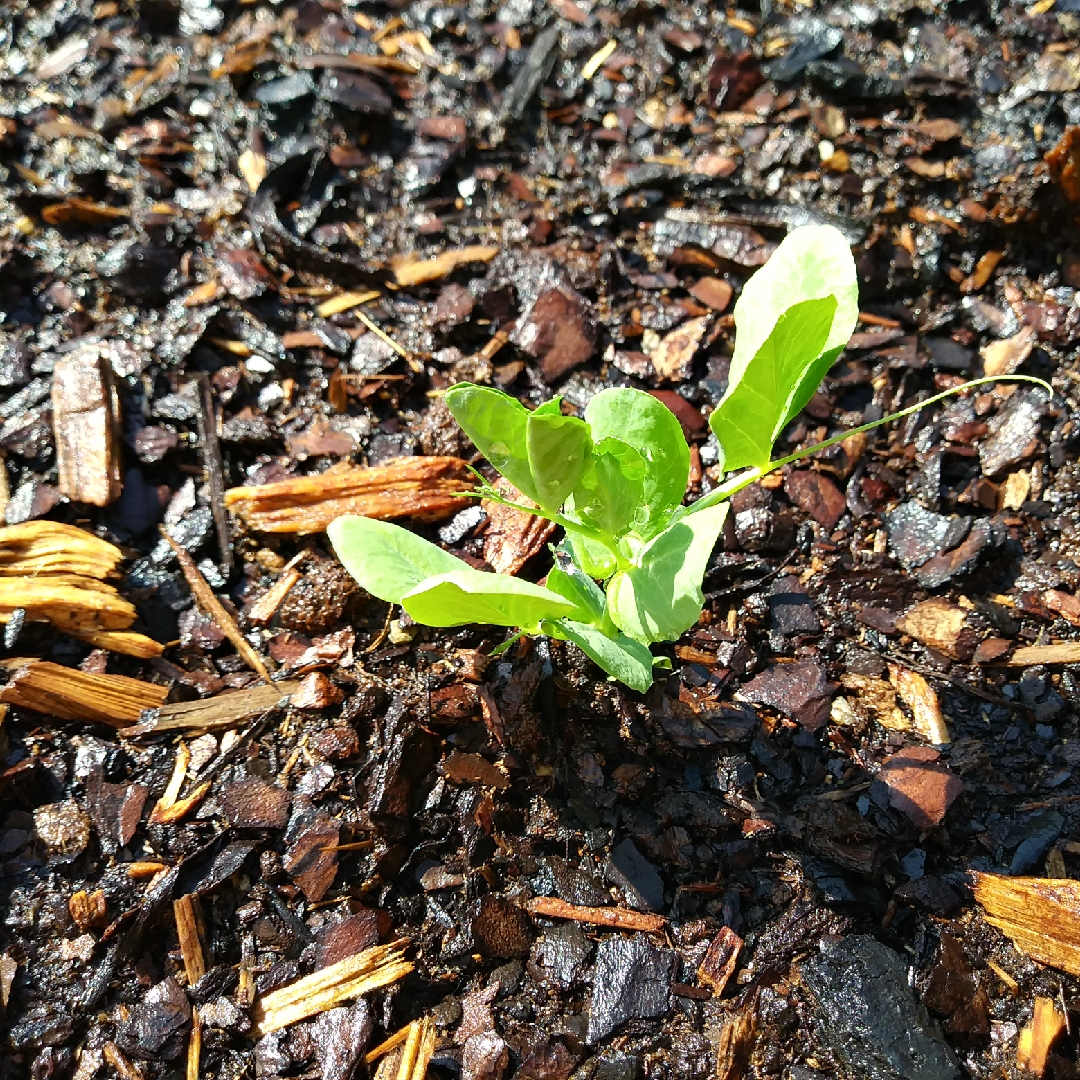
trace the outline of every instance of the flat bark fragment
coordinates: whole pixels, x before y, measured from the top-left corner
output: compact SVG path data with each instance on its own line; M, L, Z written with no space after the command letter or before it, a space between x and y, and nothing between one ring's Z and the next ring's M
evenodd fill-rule
M63 720L74 720L104 723L114 727L123 727L138 720L144 709L161 707L168 693L167 687L124 676L109 674L91 674L46 661L32 661L18 671L0 692L0 702L25 708Z
M340 515L352 514L384 520L407 518L420 521L432 521L447 518L467 505L458 494L473 488L472 478L464 462L456 457L414 457L394 459L380 466L368 467L348 465L319 474L297 477L266 485L234 488L225 493L225 502L252 531L306 535L321 532Z
M53 418L58 474L58 489L70 500L105 507L121 494L120 450L118 434L119 404L110 366L97 349L87 347L56 361L52 393Z

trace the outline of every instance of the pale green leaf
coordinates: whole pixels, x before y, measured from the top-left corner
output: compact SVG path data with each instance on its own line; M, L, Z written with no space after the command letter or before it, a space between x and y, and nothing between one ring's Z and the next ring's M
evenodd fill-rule
M402 607L416 622L439 627L466 625L472 623L518 627L534 632L543 619L556 619L577 613L575 605L556 593L539 585L506 575L481 572L460 564L460 569L426 579L401 598Z
M557 593L575 605L579 613L575 615L576 619L597 625L602 624L605 605L605 597L603 592L593 579L582 572L561 544L559 549L554 549L555 564L549 572L545 584L548 589Z
M802 386L820 370L822 376L835 355L821 351L830 329L836 306L835 298L830 296L800 302L783 313L747 368L741 381L731 386L710 418L710 425L723 449L725 470L730 471L748 466L762 467L768 464L774 444L790 416L793 398Z
M617 563L611 551L602 544L581 534L568 530L567 535L575 561L583 572L590 577L602 580L609 578L616 569Z
M584 416L597 443L608 437L620 440L638 451L645 463L643 482L643 504L646 512L640 530L644 536L653 535L663 529L672 510L683 502L689 471L689 450L679 421L669 409L649 394L630 388L609 388L594 396L587 405Z
M557 511L585 472L592 452L592 440L588 425L575 417L536 411L527 416L527 450L536 502L549 511Z
M568 620L562 620L558 623L548 622L542 623L542 630L550 636L572 642L584 651L600 668L632 689L642 692L647 691L652 684L653 657L646 646L621 634L611 638L594 626Z
M699 620L704 600L701 585L708 562L724 522L729 504L725 502L685 516L649 542L640 555L639 566L615 574L607 588L608 612L614 624L628 636L645 643L676 639Z
M517 399L497 389L461 383L449 388L444 399L450 411L464 432L493 467L527 497L539 502L534 485L528 457L527 426L530 413Z
M636 516L643 506L644 496L645 460L640 453L621 439L606 437L596 442L588 467L573 491L572 509L582 521L613 537L617 537L634 523Z
M389 603L400 603L403 596L427 578L462 568L465 564L451 554L405 529L392 523L356 516L344 516L333 521L326 531L336 554L346 569L367 592Z
M847 344L858 318L858 289L856 269L848 242L839 230L829 225L807 225L791 231L778 247L765 265L749 278L735 306L736 339L729 374L729 388L741 382L747 368L759 351L784 311L802 301L834 295L837 303L831 327L822 346L822 353L841 349Z

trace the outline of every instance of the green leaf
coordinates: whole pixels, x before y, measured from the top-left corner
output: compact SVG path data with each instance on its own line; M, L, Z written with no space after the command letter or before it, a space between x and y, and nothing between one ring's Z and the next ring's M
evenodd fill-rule
M626 442L612 437L604 437L594 445L592 459L573 492L572 509L582 521L613 537L617 537L633 523L644 502L645 461L641 454Z
M676 639L699 620L704 599L701 585L708 562L724 522L729 504L725 502L684 517L648 543L639 557L640 566L615 574L607 588L608 613L615 625L627 635L643 643Z
M401 602L406 612L417 622L433 626L446 627L475 623L525 628L528 632L536 632L542 619L556 619L577 613L575 605L556 593L536 584L506 575L481 572L466 566L426 579L402 597Z
M652 684L653 657L646 646L621 634L613 638L606 635L594 626L568 620L557 622L543 622L541 629L550 636L572 642L582 649L601 669L631 688L640 692L646 692Z
M764 467L769 462L774 444L792 414L792 402L809 378L816 377L814 389L835 357L833 352L821 352L829 333L837 304L833 296L796 303L782 314L738 383L731 386L710 418L710 424L724 452L724 470L731 471L748 466Z
M367 592L389 603L400 603L404 595L429 577L461 569L465 564L450 553L399 526L383 521L350 515L338 518L329 525L327 533L336 554L346 569Z
M588 425L576 417L534 411L528 415L526 430L528 458L536 501L546 510L557 511L583 475L589 462L592 449L592 440Z
M485 458L525 496L539 502L534 485L528 457L527 430L530 413L517 399L499 390L461 382L450 388L445 395L446 404L459 425Z
M602 544L590 538L568 530L567 535L575 561L585 575L601 580L607 580L617 568L617 562L612 552Z
M640 531L646 536L654 535L663 529L672 510L683 502L689 471L689 450L679 421L669 409L649 394L631 388L611 388L602 391L589 401L584 416L596 443L610 437L626 443L638 451L645 463L643 482L643 501L646 512Z
M548 574L546 581L546 587L573 603L578 610L577 619L599 626L603 620L605 605L605 597L603 592L593 579L582 572L565 549L561 546L554 549L555 565Z
M834 296L838 303L821 352L840 350L847 344L858 318L858 287L856 269L849 245L840 230L828 225L809 225L792 230L777 248L767 263L747 281L734 309L737 332L733 356L729 371L729 388L739 383L783 313L794 305L806 300ZM816 384L803 402L816 390Z

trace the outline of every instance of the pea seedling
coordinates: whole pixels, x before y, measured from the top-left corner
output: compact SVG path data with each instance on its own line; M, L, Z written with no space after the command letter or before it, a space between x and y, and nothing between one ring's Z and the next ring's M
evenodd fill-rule
M654 666L666 662L649 651L651 643L675 640L699 620L703 604L702 581L727 513L729 496L765 475L853 435L909 414L955 393L995 379L976 379L909 408L780 459L771 459L772 448L785 427L806 405L852 334L859 314L855 262L841 232L830 226L807 226L791 231L765 266L748 280L734 310L737 334L726 393L709 419L723 454L724 483L690 506L683 505L691 460L678 419L652 395L630 388L607 388L590 399L582 418L563 415L557 396L531 412L512 396L492 388L459 383L445 394L450 411L481 454L535 506L512 502L481 478L477 495L541 516L565 529L544 587L512 576L477 571L446 551L395 524L351 515L333 521L327 532L340 561L370 594L401 606L418 623L442 627L479 623L518 628L502 650L523 634L541 634L575 643L609 675L642 692L651 686ZM1018 380L1048 385L1029 376L1010 376Z

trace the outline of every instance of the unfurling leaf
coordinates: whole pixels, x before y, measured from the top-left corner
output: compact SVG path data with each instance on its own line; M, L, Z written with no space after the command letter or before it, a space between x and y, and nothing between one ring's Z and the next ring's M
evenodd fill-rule
M645 471L645 461L640 453L621 439L606 437L596 442L588 467L573 492L572 510L582 521L608 535L617 537L634 524L637 513L642 508Z
M607 587L608 613L616 626L626 635L644 643L676 639L699 620L704 599L701 585L708 562L725 520L728 504L721 503L696 513L686 515L650 542L641 553L638 566L616 573Z
M592 452L592 442L587 424L578 418L537 410L528 415L526 428L528 460L537 502L548 510L557 511L586 471Z
M627 444L637 451L644 461L643 489L644 519L639 530L646 539L663 530L671 511L680 505L685 493L690 464L689 449L678 420L669 409L651 395L630 388L614 388L601 391L589 401L584 415L597 444L610 437Z

